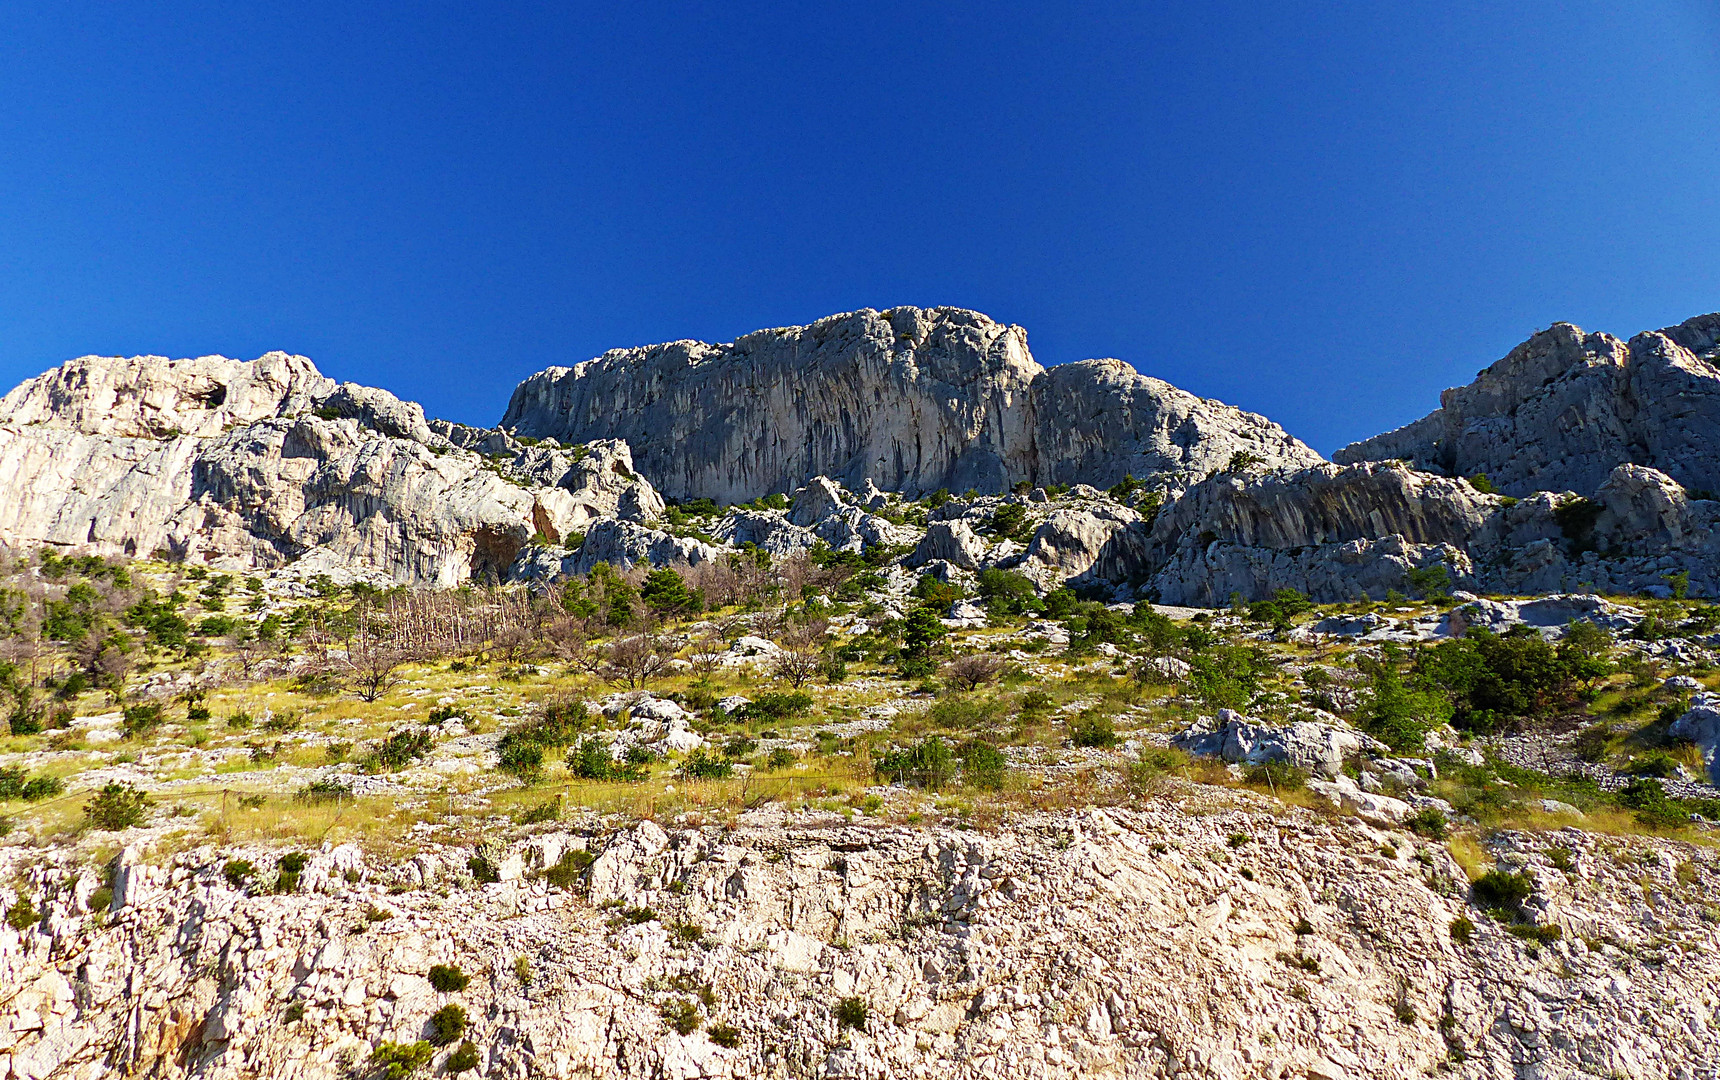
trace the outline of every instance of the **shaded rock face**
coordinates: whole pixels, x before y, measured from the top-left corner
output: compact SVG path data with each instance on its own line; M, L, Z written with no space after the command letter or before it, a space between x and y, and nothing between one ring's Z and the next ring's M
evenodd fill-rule
M455 447L431 429L419 407L384 391L325 379L306 358L271 353L257 360L83 357L21 385L0 401L0 541L70 547L108 555L147 556L159 552L235 568L266 567L308 556L328 565L367 566L403 582L443 586L503 573L535 533L556 540L602 517L647 520L662 513L661 497L632 472L625 443L602 443L579 453L516 444L505 467Z
M858 491L868 483L914 494L936 489L998 491L1017 481L1114 483L1126 473L1196 475L1220 466L1244 449L1273 464L1310 465L1320 456L1263 418L1189 395L1114 360L1087 361L1046 371L1030 357L1025 331L958 308L906 308L835 315L807 326L755 332L725 346L686 341L613 352L570 368L550 368L524 381L516 390L501 424L525 435L579 442L598 437L622 437L632 446L643 470L674 497L709 497L728 503L793 489L820 473Z
M1477 492L1467 482L1415 471L1394 462L1322 466L1293 473L1260 477L1221 475L1196 486L1163 510L1152 524L1136 523L1114 531L1095 560L1090 580L1136 585L1168 604L1222 605L1233 592L1255 600L1289 587L1326 602L1383 597L1388 590L1410 591L1407 575L1416 568L1444 565L1453 585L1484 591L1529 594L1591 589L1612 592L1667 591L1666 575L1688 571L1693 593L1720 593L1720 502L1687 499L1682 488L1662 473L1639 466L1618 465L1598 488L1593 525L1573 538L1558 521L1562 497L1547 492L1521 501Z
M1619 464L1651 466L1691 489L1720 491L1720 314L1712 313L1657 332L1642 333L1627 343L1604 333L1586 333L1564 322L1538 333L1481 373L1471 385L1444 391L1439 410L1402 428L1344 447L1333 458L1341 463L1401 458L1430 471L1466 477L1483 472L1500 492L1522 496L1542 489L1591 495Z

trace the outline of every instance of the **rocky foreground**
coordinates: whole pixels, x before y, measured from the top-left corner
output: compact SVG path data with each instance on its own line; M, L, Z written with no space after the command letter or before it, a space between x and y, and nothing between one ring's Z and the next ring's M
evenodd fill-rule
M1236 793L1178 787L1138 808L1031 813L993 831L961 831L769 811L721 825L544 831L511 848L442 849L393 865L349 845L312 854L289 895L271 895L279 853L202 849L174 854L128 849L116 860L109 911L97 876L46 853L26 874L49 898L47 919L22 933L0 927L0 960L13 1020L0 1039L0 1075L27 1077L107 1075L341 1077L385 1069L375 1050L440 1035L436 1067L494 1076L1165 1077L1714 1077L1720 1059L1715 1043L1718 860L1710 848L1576 831L1497 835L1484 859L1533 883L1514 931L1470 905L1468 878L1443 844ZM458 991L432 987L436 964L470 980ZM244 855L258 863L237 886L223 871Z

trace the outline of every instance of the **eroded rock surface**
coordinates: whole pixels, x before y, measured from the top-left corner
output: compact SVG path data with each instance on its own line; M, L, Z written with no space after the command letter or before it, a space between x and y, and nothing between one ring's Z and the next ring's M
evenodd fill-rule
M349 1077L383 1040L406 1044L427 1036L429 1015L451 1002L464 1008L481 1075L640 1077L1248 1077L1519 1076L1706 1076L1715 1069L1716 931L1702 915L1718 866L1702 847L1577 833L1499 836L1489 857L1535 883L1526 914L1563 935L1532 947L1466 904L1467 879L1442 846L1348 820L1219 803L1194 816L1158 802L1141 809L1034 815L991 833L745 817L736 828L664 828L647 820L614 833L552 831L478 852L497 883L475 886L466 849L429 850L390 864L349 845L314 853L295 895L246 895L223 879L224 851L122 856L110 915L89 914L94 875L40 859L17 878L43 907L44 919L21 932L0 926L0 963L14 1020L0 1036L0 1077L84 1076L106 1071L171 1077ZM596 856L574 892L546 887L541 870L582 849ZM455 965L472 981L459 993L437 994L425 977L432 964ZM661 1015L674 1002L692 1003L700 1027L678 1035ZM833 1013L842 998L865 1003L864 1027L842 1028ZM1476 923L1471 943L1453 941L1448 927L1462 914ZM735 1030L732 1048L711 1040L716 1024ZM245 852L270 879L273 855Z
M653 482L673 496L736 502L794 489L819 474L858 491L866 482L912 495L937 489L999 491L1016 482L1113 484L1127 473L1189 481L1247 451L1273 466L1314 464L1320 456L1262 417L1190 395L1111 359L1043 369L1028 352L1025 331L964 309L904 307L831 316L804 327L762 330L722 345L686 341L615 351L574 366L549 368L520 384L501 423L524 434L578 442L601 437L624 438Z
M1619 464L1651 466L1689 489L1720 490L1720 316L1712 313L1660 331L1640 334L1626 343L1605 333L1587 333L1565 322L1538 333L1485 370L1470 385L1444 391L1440 409L1407 426L1348 446L1333 456L1340 463L1401 457L1424 469L1458 477L1484 474L1500 492L1521 496L1546 489L1592 495Z

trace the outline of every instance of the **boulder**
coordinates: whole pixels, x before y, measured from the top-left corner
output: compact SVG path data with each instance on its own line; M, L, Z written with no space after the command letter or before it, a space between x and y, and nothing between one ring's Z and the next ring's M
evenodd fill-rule
M1710 783L1720 786L1720 694L1700 694L1692 700L1691 707L1674 721L1667 731L1670 737L1677 739L1686 739L1694 743L1700 751Z
M968 571L977 570L985 556L986 544L963 520L933 522L905 563L910 566L922 567L939 560Z
M616 520L602 520L594 524L570 563L564 564L564 571L569 574L585 575L601 561L623 571L641 564L656 566L695 566L722 558L724 554L721 549L694 539L681 537L633 523Z
M1172 745L1198 756L1216 756L1228 762L1243 764L1286 763L1316 774L1337 776L1346 757L1360 753L1384 753L1389 749L1369 736L1345 727L1306 721L1279 727L1261 724L1232 710L1220 710L1217 730L1189 729L1172 739Z

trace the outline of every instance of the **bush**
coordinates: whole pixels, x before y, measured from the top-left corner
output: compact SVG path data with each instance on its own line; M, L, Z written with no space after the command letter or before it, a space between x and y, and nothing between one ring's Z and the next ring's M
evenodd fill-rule
M636 761L634 751L642 748L630 748L627 763L622 764L615 761L608 745L596 737L586 737L567 755L566 764L570 774L576 778L588 780L634 782L644 779L648 772L645 766L647 761Z
M1525 874L1492 870L1477 879L1471 884L1471 898L1479 906L1487 910L1499 909L1514 912L1533 894L1533 884Z
M242 889L248 881L254 876L255 868L248 860L240 859L234 859L227 862L223 869L223 877L233 889Z
M869 1018L869 1006L862 997L843 997L837 1004L834 1015L839 1027L864 1031Z
M128 706L123 709L123 729L127 738L134 738L152 732L165 721L162 706L156 703Z
M444 1068L449 1075L456 1075L476 1068L480 1064L477 1049L474 1043L468 1040L463 1042L445 1061Z
M433 1046L444 1046L460 1038L466 1031L468 1024L468 1017L461 1005L449 1003L430 1016L429 1022L431 1030L429 1041Z
M1111 716L1089 710L1080 714L1068 727L1071 740L1075 746L1087 748L1111 748L1117 746L1118 738Z
M555 864L545 869L543 876L548 884L566 890L572 890L578 883L580 878L595 860L591 852L582 850L570 850L563 853Z
M457 966L437 964L431 967L426 976L432 987L439 993L459 993L468 987L470 980Z
M970 740L958 752L963 764L963 779L971 786L985 790L999 790L1003 785L1008 765L1008 759L998 748L980 740Z
M541 778L544 755L544 750L542 746L517 732L508 732L497 743L498 769L530 786Z
M352 787L343 780L333 777L326 777L311 782L301 787L294 796L297 801L313 805L339 801L352 796Z
M386 1080L403 1080L430 1062L434 1055L434 1049L429 1042L421 1040L413 1043L383 1042L373 1050L370 1059L372 1065L381 1069Z
M1410 831L1427 838L1436 840L1445 838L1448 831L1448 823L1444 814L1435 807L1426 807L1405 819L1404 824Z
M729 778L733 772L732 762L699 748L692 751L683 761L679 770L681 776L689 779L712 780Z
M681 1035L689 1035L698 1029L701 1022L697 1006L692 1002L681 998L663 1004L660 1008L660 1014L669 1027Z
M143 824L147 810L153 803L144 793L133 786L109 781L82 807L85 819L92 828L108 831L121 831Z
M813 696L801 691L775 692L762 694L755 700L741 707L737 714L738 718L757 723L773 723L806 713L814 704Z
M386 771L393 771L408 767L417 759L427 755L431 751L433 743L431 735L421 729L402 728L395 731L377 745L371 757L377 768Z
M1248 766L1244 771L1244 781L1253 786L1266 788L1270 791L1298 790L1305 786L1309 776L1306 771L1287 762L1271 761Z
M37 922L40 917L29 897L22 897L6 911L6 922L14 930L22 933Z
M12 766L0 769L0 801L13 800L37 801L61 794L64 789L63 781L56 777L41 775L30 777L22 767Z
M909 748L892 750L875 759L875 771L879 777L935 790L949 783L955 773L955 757L948 746L938 737L930 737Z
M1261 673L1269 667L1269 659L1255 649L1232 646L1215 646L1194 656L1190 663L1189 684L1199 698L1210 708L1245 709L1258 691Z
M1474 923L1468 918L1464 916L1459 916L1451 922L1449 929L1452 940L1460 944L1467 944L1471 941L1474 931Z
M291 893L297 891L302 873L309 860L309 856L302 852L289 852L281 857L278 863L278 873L275 891L282 894Z
M738 1046L740 1041L740 1034L738 1030L727 1024L720 1023L711 1026L707 1031L707 1037L714 1043L725 1048L732 1049Z
M1003 671L1005 663L1002 657L981 653L975 653L958 657L945 668L945 677L951 686L961 691L971 691L994 681Z
M770 751L766 759L767 768L774 770L780 770L785 769L793 765L797 759L795 753L787 747L777 747Z

